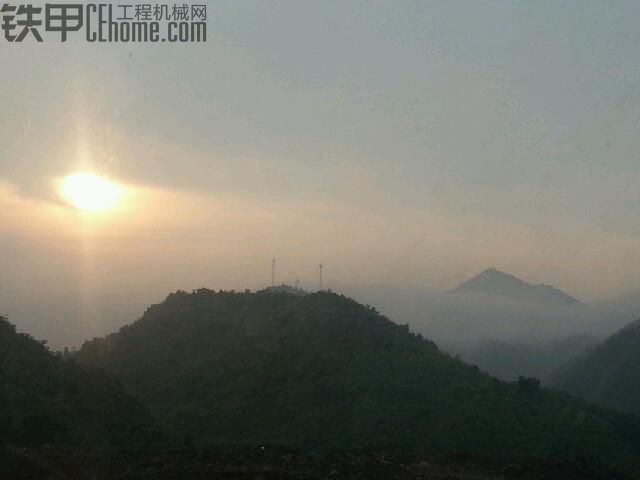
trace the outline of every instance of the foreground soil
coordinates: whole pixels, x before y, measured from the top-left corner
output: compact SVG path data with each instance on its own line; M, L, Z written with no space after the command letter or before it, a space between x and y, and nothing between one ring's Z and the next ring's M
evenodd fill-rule
M7 480L45 479L50 480L102 480L247 479L260 480L283 479L378 479L383 480L406 479L461 480L528 479L566 480L622 478L607 472L598 472L578 461L556 461L529 459L516 462L502 462L472 455L440 456L404 456L386 452L349 454L311 455L286 450L269 448L235 448L212 451L183 450L158 454L136 455L124 452L87 451L53 448L25 449L8 447L0 458L0 477Z

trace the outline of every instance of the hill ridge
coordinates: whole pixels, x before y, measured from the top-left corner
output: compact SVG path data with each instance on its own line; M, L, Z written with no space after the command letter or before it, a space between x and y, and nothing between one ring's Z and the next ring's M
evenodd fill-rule
M624 412L640 415L640 319L623 327L569 366L556 373L551 383L556 387L565 390L594 403Z
M39 446L45 444L134 448L151 446L162 437L155 421L140 403L124 392L118 384L103 373L75 363L49 351L44 342L40 342L23 333L17 333L15 327L4 318L0 317L0 393L0 445L4 442L20 446Z

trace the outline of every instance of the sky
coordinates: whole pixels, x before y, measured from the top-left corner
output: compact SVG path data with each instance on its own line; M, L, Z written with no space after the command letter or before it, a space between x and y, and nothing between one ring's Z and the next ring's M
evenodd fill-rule
M0 311L24 329L57 345L102 333L133 319L173 290L199 288L259 288L270 283L272 257L278 258L277 280L317 289L319 262L325 265L325 286L376 285L446 290L486 268L495 267L534 283L549 283L587 302L636 291L640 276L640 60L638 56L640 5L637 1L307 1L209 1L206 44L89 44L81 41L10 44L0 38L0 146ZM92 171L120 182L128 192L119 208L107 213L89 216L62 202L55 182L74 171Z

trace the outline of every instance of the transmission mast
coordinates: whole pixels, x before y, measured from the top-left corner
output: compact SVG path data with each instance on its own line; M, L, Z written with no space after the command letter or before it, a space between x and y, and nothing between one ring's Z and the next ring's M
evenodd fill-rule
M319 291L322 291L323 277L323 264L319 264Z
M275 283L275 276L276 260L274 257L272 260L271 283L271 287L274 287Z

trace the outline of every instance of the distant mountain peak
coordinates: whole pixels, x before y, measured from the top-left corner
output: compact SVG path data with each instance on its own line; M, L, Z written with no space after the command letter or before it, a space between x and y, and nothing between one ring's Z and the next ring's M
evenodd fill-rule
M483 271L475 277L476 279L481 278L495 278L502 279L523 284L527 283L511 274L498 270L494 268L488 268Z
M563 305L567 306L581 304L578 300L571 296L552 286L543 284L533 285L522 280L513 275L498 270L494 268L488 268L472 278L466 281L451 291L451 293L458 294L477 294L492 295L527 301L533 303L544 304Z

